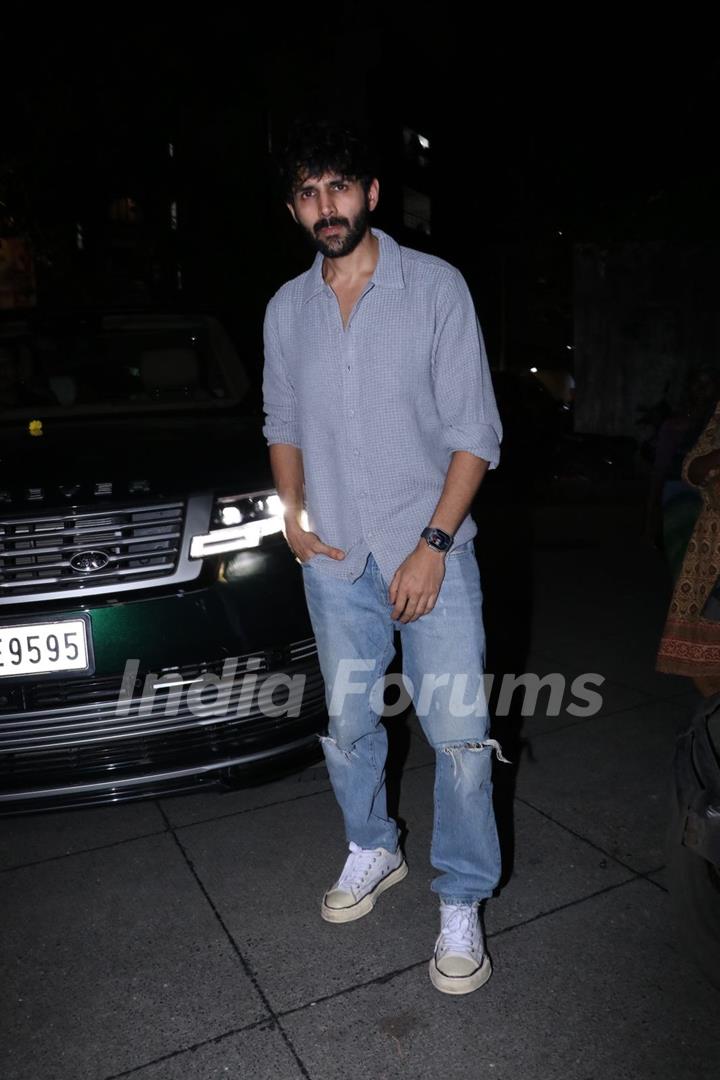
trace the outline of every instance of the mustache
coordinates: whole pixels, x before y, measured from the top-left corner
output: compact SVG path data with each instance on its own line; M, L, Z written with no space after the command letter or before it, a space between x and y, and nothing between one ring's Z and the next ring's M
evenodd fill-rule
M317 235L323 228L331 226L337 226L350 227L350 224L348 220L340 217L329 217L331 218L322 219L317 222L313 228Z

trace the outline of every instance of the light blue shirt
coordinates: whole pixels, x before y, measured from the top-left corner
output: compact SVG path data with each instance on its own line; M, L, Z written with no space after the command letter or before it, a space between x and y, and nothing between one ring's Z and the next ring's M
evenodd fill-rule
M322 276L323 256L318 254L310 270L283 285L268 304L264 327L265 357L264 380L265 436L269 444L289 444L302 449L306 505L311 529L326 543L346 551L343 562L319 554L311 560L318 569L352 580L359 577L371 552L388 583L403 560L412 552L438 504L453 451L467 451L497 466L502 432L481 332L470 293L460 272L439 258L401 246L381 230L372 229L380 244L377 266L344 328L338 300ZM476 526L469 514L455 533L457 546L474 537Z

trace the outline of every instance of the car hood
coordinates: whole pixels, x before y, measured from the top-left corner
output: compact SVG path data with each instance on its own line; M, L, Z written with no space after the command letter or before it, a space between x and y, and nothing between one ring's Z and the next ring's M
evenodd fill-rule
M54 506L132 497L175 497L202 490L241 493L261 490L272 486L267 449L261 434L259 418L215 414L206 416L130 416L44 420L39 434L31 434L30 424L5 425L0 436L0 504Z

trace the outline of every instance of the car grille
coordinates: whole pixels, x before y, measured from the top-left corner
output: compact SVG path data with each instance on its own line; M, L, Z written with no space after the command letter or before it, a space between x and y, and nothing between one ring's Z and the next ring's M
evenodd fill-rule
M324 717L324 688L317 661L315 642L312 638L294 644L279 652L259 652L237 658L233 682L219 708L211 703L201 714L187 702L187 689L204 674L222 676L224 661L163 671L162 690L143 694L145 675L137 677L123 708L117 709L122 676L13 687L0 701L0 801L27 785L79 784L93 780L119 779L173 767L201 765L257 749L280 747L307 730L321 730ZM304 676L301 693L289 699L299 708L279 711L286 701L285 693L277 695L278 715L268 715L267 700L262 706L257 693L271 675Z
M124 582L141 582L146 578L153 580L174 574L177 566L182 538L185 509L183 501L99 511L83 511L75 509L65 514L8 517L0 519L0 596L32 595L48 591L81 590L85 586L110 586ZM91 555L89 562L99 564L97 569L82 571L83 553Z

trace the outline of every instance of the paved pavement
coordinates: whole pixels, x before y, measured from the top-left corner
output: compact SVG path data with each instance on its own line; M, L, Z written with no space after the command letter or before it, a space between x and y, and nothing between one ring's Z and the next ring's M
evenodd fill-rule
M674 942L662 865L673 734L692 708L693 696L684 681L654 674L653 655L668 593L661 561L634 538L638 516L630 509L577 507L548 510L528 519L510 508L492 511L505 541L483 548L494 671L604 675L602 711L587 719L562 708L558 715L497 718L494 731L518 767L496 766L496 793L504 850L504 882L484 917L495 976L476 994L452 1000L430 986L426 967L437 931L437 910L429 890L432 758L412 722L390 721L395 752L405 759L396 799L407 830L408 878L384 896L371 916L343 928L326 924L319 918L319 900L345 858L341 826L322 766L256 789L14 819L0 822L2 978L0 1073L5 1080L103 1080L130 1075L134 1080L438 1078L490 1077L496 1080L705 1079L720 1075L720 993L710 988Z

